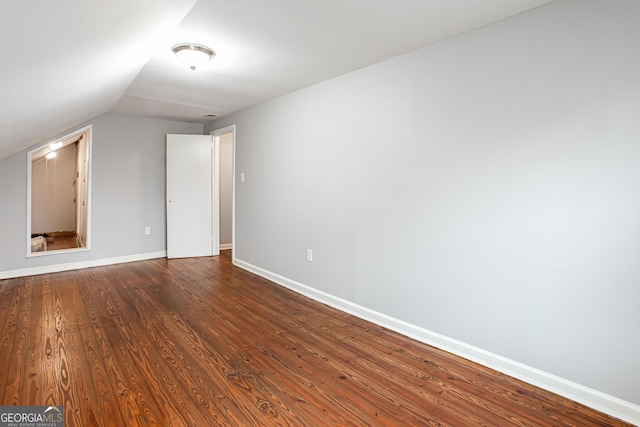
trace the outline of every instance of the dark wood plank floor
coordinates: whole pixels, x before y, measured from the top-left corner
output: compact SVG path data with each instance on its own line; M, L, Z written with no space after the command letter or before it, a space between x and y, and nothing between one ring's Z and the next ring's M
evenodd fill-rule
M0 281L0 405L65 405L66 426L183 426L236 425L331 426L335 425L450 426L480 425L491 426L621 426L625 424L578 404L322 305L231 265L228 250L221 257L180 260L163 259Z

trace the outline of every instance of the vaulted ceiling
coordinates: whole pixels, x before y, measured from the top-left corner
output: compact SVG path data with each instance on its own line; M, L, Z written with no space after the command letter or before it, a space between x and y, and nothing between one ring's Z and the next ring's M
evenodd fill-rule
M0 16L0 159L47 140L106 112L206 123L208 114L224 115L263 101L436 42L544 4L551 0L173 0L20 0L4 4ZM178 64L171 50L172 45L185 42L203 44L215 49L217 56L204 68L192 71Z

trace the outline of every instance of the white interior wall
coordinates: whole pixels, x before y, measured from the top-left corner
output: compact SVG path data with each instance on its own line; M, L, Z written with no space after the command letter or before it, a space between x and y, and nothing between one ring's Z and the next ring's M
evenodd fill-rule
M91 212L92 242L90 251L26 258L26 150L0 161L0 236L0 278L3 272L54 265L60 265L136 255L161 253L166 250L165 179L166 151L166 133L203 134L203 125L183 122L107 114L93 120L91 187ZM144 226L151 226L151 236L144 235Z
M232 245L232 215L233 183L233 133L227 133L220 136L220 190L219 194L220 200L219 206L220 212L220 245Z
M76 206L75 201L75 167L76 145L70 144L57 151L56 157L49 159L42 157L32 162L32 233L42 233L62 231L75 231Z
M561 0L529 12L259 105L216 121L209 130L236 123L236 259L326 293L630 402L640 405L640 201L640 120L640 25L640 1ZM314 262L305 262L306 247L314 250ZM245 173L246 182L239 183L238 174Z

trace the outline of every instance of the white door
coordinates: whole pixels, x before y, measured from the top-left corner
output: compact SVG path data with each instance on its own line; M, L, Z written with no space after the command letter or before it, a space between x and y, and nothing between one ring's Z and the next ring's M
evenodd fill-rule
M214 248L214 243L219 241L219 236L214 236L215 231L213 225L215 220L213 207L214 203L214 190L217 186L213 183L214 171L214 152L212 144L212 137L208 135L187 135L167 134L167 163L166 167L167 187L167 258L177 258L219 255L219 243Z

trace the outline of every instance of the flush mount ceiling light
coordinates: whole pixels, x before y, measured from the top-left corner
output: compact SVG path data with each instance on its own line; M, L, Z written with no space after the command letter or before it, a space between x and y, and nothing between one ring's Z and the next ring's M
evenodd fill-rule
M50 144L50 147L51 151L54 151L62 147L63 146L63 142L62 141L58 141L58 142Z
M180 62L184 64L192 70L194 70L203 66L215 56L215 52L211 49L205 46L196 44L180 44L173 46L172 50Z
M52 159L56 157L56 150L57 150L63 146L63 141L59 141L55 143L51 143L49 146L49 152L45 155L46 159Z

